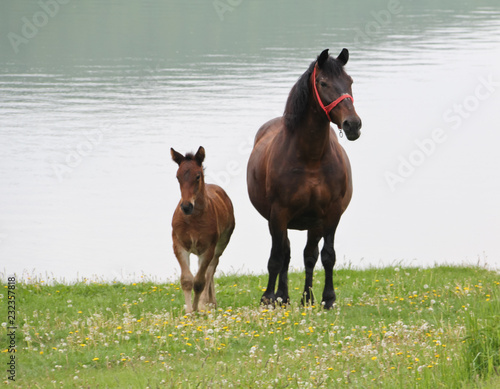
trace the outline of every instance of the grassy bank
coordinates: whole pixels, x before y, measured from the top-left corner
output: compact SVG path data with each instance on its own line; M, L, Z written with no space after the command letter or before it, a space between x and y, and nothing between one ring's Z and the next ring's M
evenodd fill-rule
M318 306L303 308L299 303L303 286L303 273L290 274L291 306L271 310L258 305L267 276L223 276L216 280L219 307L209 312L187 316L183 312L183 295L178 283L160 284L145 282L131 284L87 282L49 285L40 282L18 283L16 287L17 362L15 382L9 381L3 367L1 380L11 387L34 388L164 388L313 388L317 387L392 388L499 388L500 358L500 275L482 268L466 267L438 267L430 269L392 268L364 270L338 270L334 276L338 301L333 311L324 311ZM6 350L8 329L2 325L0 363L5 367L9 354ZM5 323L7 315L7 289L5 283L0 291L3 316L0 321ZM315 273L315 296L322 296L323 272Z

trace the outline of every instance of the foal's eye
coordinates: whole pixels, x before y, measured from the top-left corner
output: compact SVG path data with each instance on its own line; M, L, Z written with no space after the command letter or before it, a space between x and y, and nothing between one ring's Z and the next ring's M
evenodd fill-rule
M199 173L196 177L196 179L198 182L199 180L200 182L201 176Z

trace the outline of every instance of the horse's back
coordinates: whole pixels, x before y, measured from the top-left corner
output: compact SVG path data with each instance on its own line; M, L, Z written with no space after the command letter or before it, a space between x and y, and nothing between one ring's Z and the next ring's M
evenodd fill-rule
M256 137L255 135L254 146L255 146L260 142L265 139L269 140L270 139L275 135L281 126L280 126L282 122L282 117L279 117L272 119L267 122L261 126L257 132Z
M282 117L278 117L267 122L261 126L256 135L253 149L248 161L247 170L247 187L249 196L251 201L254 206L263 217L267 219L269 218L270 205L267 199L266 187L267 177L267 167L269 154L269 149L272 145L274 140L283 128L283 122Z
M213 184L206 184L205 187L210 201L213 207L215 213L214 217L216 218L218 229L219 234L221 234L228 231L232 232L235 226L234 210L233 205L231 200L225 191L220 186Z

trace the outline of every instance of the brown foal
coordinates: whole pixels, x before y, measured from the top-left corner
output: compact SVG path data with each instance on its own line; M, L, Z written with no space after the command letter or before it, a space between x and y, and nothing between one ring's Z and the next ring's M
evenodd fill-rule
M181 285L184 293L187 313L205 309L208 304L216 305L214 282L213 277L221 256L229 241L235 226L234 212L232 202L224 190L217 185L205 184L202 164L205 157L205 149L201 146L195 155L189 153L184 156L171 148L171 157L179 166L177 174L181 192L181 199L173 215L172 226L173 249L181 268ZM196 254L200 260L197 274L193 277L190 268L190 254ZM191 303L191 296L194 288L194 301Z

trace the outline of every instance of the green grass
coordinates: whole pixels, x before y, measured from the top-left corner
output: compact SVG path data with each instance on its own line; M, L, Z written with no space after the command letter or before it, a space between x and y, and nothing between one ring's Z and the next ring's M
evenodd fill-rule
M8 381L4 368L0 379L11 387L30 388L312 388L320 387L395 388L499 388L500 358L500 274L477 267L437 267L428 269L414 268L391 268L360 270L341 269L335 273L337 303L333 310L325 311L319 306L302 308L299 303L303 286L303 273L290 273L291 304L283 308L258 307L267 276L221 276L215 281L219 308L188 316L183 313L184 297L178 283L157 284L147 281L134 284L87 282L48 285L35 280L16 284L17 366L15 382ZM8 359L6 329L3 325L0 334L0 364L5 367ZM7 287L1 283L0 300L2 315L7 318ZM318 270L315 274L315 296L322 296L323 272Z

